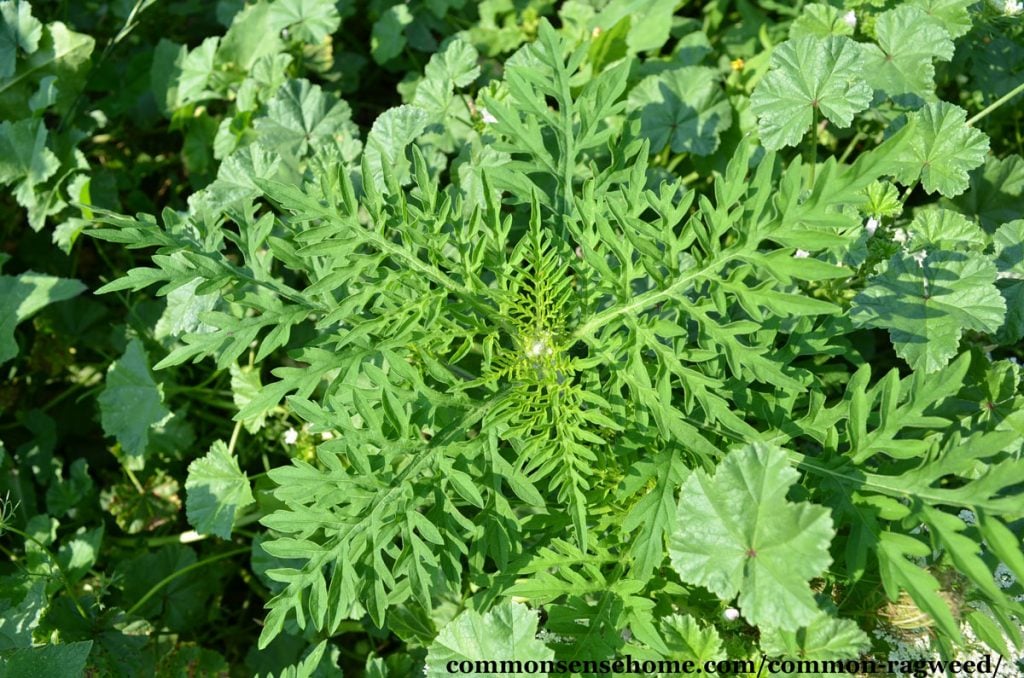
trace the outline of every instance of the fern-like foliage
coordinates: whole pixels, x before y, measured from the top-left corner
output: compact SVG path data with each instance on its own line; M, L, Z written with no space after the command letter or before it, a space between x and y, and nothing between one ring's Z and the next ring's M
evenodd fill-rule
M546 607L558 657L611 657L628 644L658 655L671 655L664 619L691 568L671 569L664 545L679 521L704 521L676 503L679 486L700 488L710 506L735 470L721 462L737 444L757 443L745 451L785 515L811 515L813 509L785 500L796 471L818 480L808 499L830 507L839 525L831 553L855 582L876 573L890 598L905 590L955 638L959 632L939 603L934 574L907 559L939 552L969 576L1009 631L1022 610L999 595L971 537L982 536L1019 563L1005 524L1017 516L1010 489L1021 482L1020 426L976 421L957 404L970 384L966 354L941 374L874 375L866 364L839 390L815 367L849 353L850 295L828 293L855 274L844 258L867 186L905 170L904 151L917 133L914 120L851 164L822 163L812 184L804 167L742 140L726 169L698 192L677 181L651 185L646 142L637 139L637 123L610 124L623 107L629 68L613 66L578 85L585 47L572 49L544 22L537 41L509 59L503 85L485 101L495 121L480 138L504 159L482 169L479 202L453 182L418 138L428 116L414 105L392 110L374 127L359 169L322 150L300 186L257 178L258 199L226 211L130 218L106 213L92 236L155 250L152 268L135 268L105 291L158 287L161 295L199 279L196 294L219 294L220 303L157 367L210 358L226 369L253 345L257 362L286 350L288 361L237 415L244 421L282 403L318 432L331 433L314 458L271 470L274 504L261 521L272 535L262 548L291 565L266 572L282 588L270 601L260 644L271 642L290 620L323 636L364 615L417 644L435 636L433 610L450 598L481 609L512 595ZM803 581L778 583L808 608L800 616L761 625L788 639L792 618L830 624ZM821 517L806 549L826 563L832 523ZM924 523L931 543L895 529ZM962 508L976 512L978 524L968 528L953 514ZM772 594L761 581L753 595L739 583L740 600ZM736 558L758 556L749 545Z

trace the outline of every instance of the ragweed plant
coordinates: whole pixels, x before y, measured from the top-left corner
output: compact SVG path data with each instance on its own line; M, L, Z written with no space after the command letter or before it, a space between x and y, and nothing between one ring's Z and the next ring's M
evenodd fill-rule
M253 511L267 532L259 547L270 594L259 644L302 634L319 648L357 622L425 648L427 673L440 676L451 658L490 659L519 646L526 658L601 659L628 652L647 657L724 657L717 630L688 613L735 603L744 622L759 629L762 646L830 659L859 657L870 644L852 603L825 594L833 586L895 601L906 595L933 621L947 653L962 639L930 566L957 567L990 612L976 627L1019 644L1023 608L992 583L993 558L1018 569L1024 560L1011 526L1021 517L1021 380L1017 365L984 357L983 345L1019 339L1019 220L990 232L944 203L914 213L906 242L868 247L864 219L900 215L915 188L952 198L965 190L989 143L958 106L933 97L931 59L950 58L942 19L928 24L942 39L932 55L899 55L889 33L924 13L913 3L876 20L877 52L893 69L867 74L849 23L793 23L793 38L778 45L749 99L752 128L730 140L728 158L697 187L667 170L666 152L711 153L733 123L722 84L710 70L649 61L643 91L633 93L629 59L605 61L602 43L570 40L543 21L536 41L515 52L480 102L488 117L471 126L450 111L477 64L472 48L455 40L436 55L411 103L384 112L374 123L357 162L348 136L325 137L304 166L287 166L259 143L247 148L253 171L226 205L196 200L190 212L130 218L103 211L92 237L153 250L152 266L135 268L100 291L189 289L210 304L156 368L209 359L226 371L248 353L264 372L236 416L241 424L280 407L324 434L314 456L269 469L270 490L255 498L231 446L219 445L190 472L189 517L201 531L227 536L240 510ZM817 156L819 126L850 126L876 92L898 109L853 162ZM886 329L906 369L876 370L859 342L869 328ZM538 621L522 603L545 608L548 644L533 637ZM708 95L698 102L676 96L690 78ZM806 161L783 152L810 137ZM446 149L461 144L460 164L448 167ZM472 627L493 647L481 648L466 639ZM970 528L956 516L964 508L980 518ZM921 59L919 78L900 77ZM688 129L708 143L688 144Z

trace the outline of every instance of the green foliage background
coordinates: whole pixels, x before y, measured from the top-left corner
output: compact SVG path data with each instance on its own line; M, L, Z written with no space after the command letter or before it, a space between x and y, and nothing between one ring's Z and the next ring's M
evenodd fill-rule
M1019 661L1024 647L1024 393L1018 360L1024 356L1024 20L1015 2L956 0L735 1L279 0L0 1L0 675L441 676L452 659L612 659L889 658L888 637L923 639L925 652L949 658L985 649Z

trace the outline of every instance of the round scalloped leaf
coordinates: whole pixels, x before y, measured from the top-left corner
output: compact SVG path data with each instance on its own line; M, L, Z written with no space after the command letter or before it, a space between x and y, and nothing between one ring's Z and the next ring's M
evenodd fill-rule
M520 603L508 602L495 607L483 615L471 609L464 611L442 628L427 652L425 675L430 678L451 676L447 663L465 661L474 662L482 660L501 662L513 660L519 662L552 660L555 653L536 637L538 621L537 613Z
M123 356L112 364L107 373L105 390L98 397L102 426L106 435L116 437L125 455L134 458L133 468L141 468L146 454L152 427L170 417L171 413L163 404L163 394L161 386L154 381L150 371L146 352L140 339L132 339L128 345Z
M864 74L869 85L891 96L914 94L927 99L934 99L934 59L948 61L952 58L954 50L953 42L946 30L935 23L930 23L923 10L912 6L903 5L877 16L875 28L878 45L864 44L865 57ZM908 40L907 35L913 35L913 39Z
M718 148L720 133L732 125L732 109L713 69L700 67L682 67L645 78L629 94L629 108L637 112L641 121L641 135L650 139L650 151L655 154L669 144L673 153L688 152L703 156L710 155Z
M969 182L969 171L983 164L989 148L989 140L986 135L966 123L966 110L946 102L936 102L908 115L911 135L898 160L897 179L905 185L910 185L919 179L928 193L938 192L947 197L955 196L967 189Z
M1024 220L1016 220L1002 226L993 236L994 252L998 269L998 286L1007 303L1007 312L1005 325L1000 331L1000 339L1005 343L1012 343L1024 339Z
M862 76L863 52L859 44L843 36L834 36L823 39L808 36L785 42L775 48L771 58L771 70L753 91L750 108L758 117L758 130L765 149L774 150L798 144L813 123L815 110L839 127L849 127L856 113L866 108L871 101L872 91Z
M225 539L229 539L237 512L255 501L246 474L240 469L237 458L232 456L224 442L219 440L214 442L209 451L204 457L195 460L189 465L186 483L186 510L189 523L201 534L212 534Z
M819 611L807 581L820 575L832 561L828 548L835 533L828 509L806 502L790 503L785 496L800 474L790 466L785 449L758 441L732 452L719 464L713 477L700 469L691 474L681 488L675 531L670 534L669 551L672 565L684 582L706 587L724 601L737 596L742 616L757 626L794 630L811 622Z
M810 4L805 6L799 16L794 19L789 29L789 38L798 38L808 36L823 38L833 35L852 35L854 31L855 21L848 21L840 9L827 4Z
M873 279L872 284L855 297L850 317L861 326L888 329L897 353L916 371L933 372L942 369L957 352L962 331L966 329L992 333L1003 325L1007 305L995 285L996 267L986 256L938 250L928 253L919 260L913 256L898 254L891 259L885 272Z
M804 628L797 631L786 631L778 629L765 629L762 633L760 643L762 650L772 656L796 657L823 660L856 659L870 647L870 639L852 620L836 618L822 611Z

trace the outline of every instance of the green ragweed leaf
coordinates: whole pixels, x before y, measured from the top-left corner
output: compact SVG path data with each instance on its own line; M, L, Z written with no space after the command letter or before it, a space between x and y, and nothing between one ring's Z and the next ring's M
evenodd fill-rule
M151 429L172 414L163 404L163 391L151 375L145 350L140 340L134 339L129 343L123 356L111 365L107 373L105 390L98 396L102 426L106 435L115 437L126 455L141 467L144 463Z
M49 304L75 297L87 288L80 282L72 279L65 279L28 272L15 276L0 276L0 365L18 354L18 348L14 338L14 331L17 324L27 319Z
M910 114L908 124L914 126L908 131L910 136L898 160L897 179L908 186L919 179L927 192L932 193L937 191L947 197L955 196L966 190L969 180L968 172L982 164L989 149L989 139L985 134L966 124L966 110L946 102L936 102Z
M737 596L741 613L752 625L793 630L810 623L819 612L807 581L821 574L830 563L829 545L834 533L828 509L805 502L790 503L785 494L800 475L790 465L786 451L776 446L754 442L727 455L712 477L700 469L691 474L681 487L675 531L670 535L669 550L672 565L685 582L706 587L724 601Z
M433 678L447 677L451 674L445 666L450 662L488 660L495 661L516 660L521 662L551 660L555 653L536 637L538 620L537 613L520 603L508 602L495 607L483 615L473 610L466 610L442 628L428 650L426 661L426 677Z
M30 3L23 0L5 0L0 3L0 78L7 78L14 74L18 49L25 54L31 54L38 48L38 44L42 34L42 24L32 16Z
M1024 220L1017 220L1003 225L993 236L997 269L998 287L1006 302L1007 311L1005 324L1000 333L1000 339L1006 343L1017 342L1024 338Z
M239 511L254 502L248 478L239 466L237 458L232 455L223 441L216 441L205 456L192 462L189 466L186 484L186 511L189 522L200 534L212 534L226 539L230 537L233 524Z
M714 69L699 67L686 67L667 71L645 78L629 94L629 109L636 112L640 119L642 136L650 139L650 151L658 154L667 144L675 154L688 152L703 156L709 155L717 149L721 133L730 127L732 122L732 109Z
M887 269L854 299L851 317L862 326L888 329L897 353L916 371L934 372L944 367L957 352L962 330L967 329L994 333L1003 323L1007 305L995 285L997 267L983 255L946 251L927 252L923 250L916 256L900 253L890 259Z
M762 631L761 640L761 649L772 656L796 657L821 660L856 659L871 646L867 635L851 620L832 617L822 610L806 627L797 631L768 628Z
M914 94L926 99L934 99L934 73L933 59L948 61L953 57L954 47L953 42L946 30L929 21L923 10L912 6L902 5L877 16L875 28L878 45L868 44L863 45L865 55L864 74L869 85L891 96ZM914 35L913 39L907 39L907 35Z
M762 143L768 151L796 145L811 126L817 112L839 127L849 127L855 114L867 107L871 100L872 90L864 80L862 72L863 53L859 44L845 37L834 36L824 39L805 37L787 41L775 48L771 58L771 70L755 89L751 97L751 109L758 117L758 128Z

